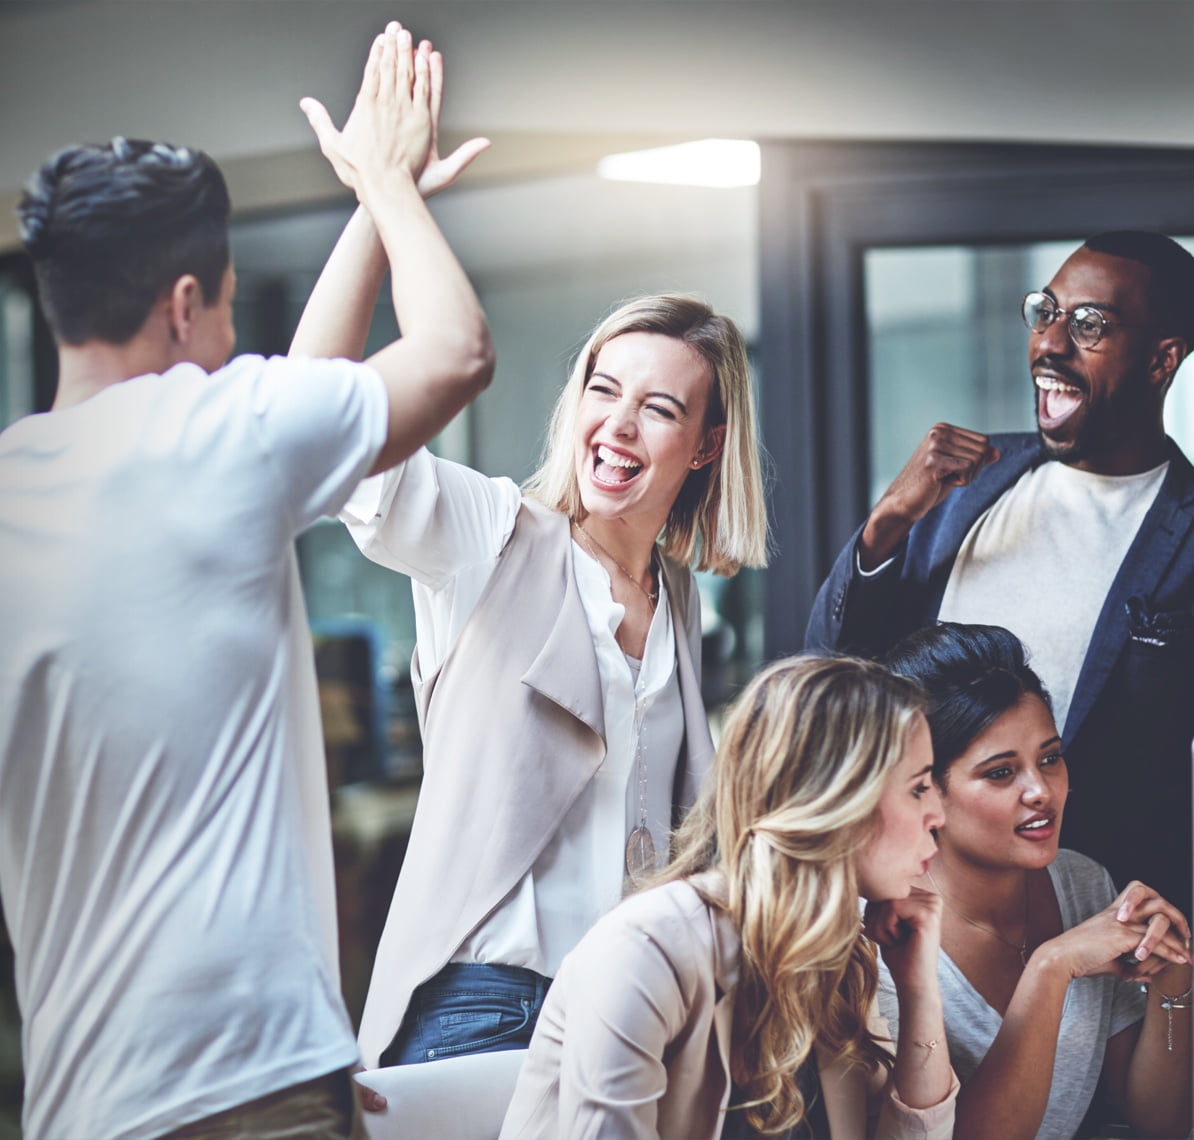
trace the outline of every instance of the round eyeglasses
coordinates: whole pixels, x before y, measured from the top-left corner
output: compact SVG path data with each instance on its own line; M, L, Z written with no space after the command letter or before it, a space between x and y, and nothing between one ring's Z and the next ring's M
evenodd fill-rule
M1091 348L1098 344L1110 322L1098 308L1083 304L1070 311L1060 308L1053 298L1043 292L1035 291L1027 294L1022 301L1022 315L1025 325L1034 333L1043 333L1058 317L1068 316L1067 325L1070 337L1078 347Z

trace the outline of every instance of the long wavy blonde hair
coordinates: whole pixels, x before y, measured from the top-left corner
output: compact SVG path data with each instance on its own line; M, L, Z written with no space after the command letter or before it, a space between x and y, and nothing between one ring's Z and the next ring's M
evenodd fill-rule
M925 704L920 688L876 664L854 658L801 656L778 661L759 674L737 699L726 721L711 782L676 835L676 857L656 882L685 878L714 866L724 873L728 896L705 901L728 912L741 936L742 951L731 1052L731 1075L743 1092L750 1126L765 1133L783 1132L803 1120L807 1110L796 1076L816 1045L829 1057L891 1067L890 1055L867 1030L866 1015L878 987L875 952L860 930L856 858L877 827L877 809L886 778L901 757L912 725Z
M698 298L678 293L643 296L621 306L600 323L581 350L554 408L541 466L523 485L524 492L546 505L582 522L584 515L575 468L574 447L578 408L601 348L615 337L632 332L653 332L678 339L695 350L708 364L712 380L706 427L727 426L723 450L718 458L689 474L671 510L660 539L664 552L682 564L730 577L742 566L765 566L767 559L767 520L751 379L745 342L735 323Z

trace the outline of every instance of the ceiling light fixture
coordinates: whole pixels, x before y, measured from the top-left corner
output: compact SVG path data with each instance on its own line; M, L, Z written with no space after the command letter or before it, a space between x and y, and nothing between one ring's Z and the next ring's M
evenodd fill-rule
M675 145L607 156L598 162L598 176L610 180L726 188L757 185L760 175L760 148L755 141L712 138Z

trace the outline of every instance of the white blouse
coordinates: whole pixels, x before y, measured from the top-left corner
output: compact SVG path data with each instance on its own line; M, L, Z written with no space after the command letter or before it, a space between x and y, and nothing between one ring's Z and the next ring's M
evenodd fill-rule
M636 762L640 740L647 773L647 817L659 861L666 859L671 822L674 778L685 731L676 664L676 636L691 636L695 661L699 661L699 596L693 589L687 631L674 629L664 580L641 662L633 667L614 639L625 609L612 599L610 578L604 568L574 541L572 549L574 572L595 647L604 698L603 712L606 752L603 763L528 873L453 955L452 961L517 965L551 977L588 928L622 897L625 842L640 818L640 784ZM425 677L437 669L463 630L512 532L522 498L517 485L507 478L491 478L422 449L400 466L361 483L341 514L359 548L374 561L412 577L419 661ZM528 583L527 605L535 605L534 583Z

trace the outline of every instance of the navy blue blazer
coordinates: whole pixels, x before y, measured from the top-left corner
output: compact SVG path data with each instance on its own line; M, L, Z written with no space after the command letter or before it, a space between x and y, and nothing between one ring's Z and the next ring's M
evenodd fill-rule
M1063 824L1063 845L1086 853L1107 866L1119 886L1134 877L1154 886L1190 914L1192 851L1191 749L1194 742L1194 469L1176 444L1169 440L1169 471L1120 567L1095 626L1063 731L1072 789ZM909 631L934 621L958 550L976 520L1026 472L1047 459L1037 434L992 436L1002 455L968 486L956 490L914 526L891 566L871 579L857 574L855 552L861 527L840 554L816 598L806 632L806 646L879 656Z

